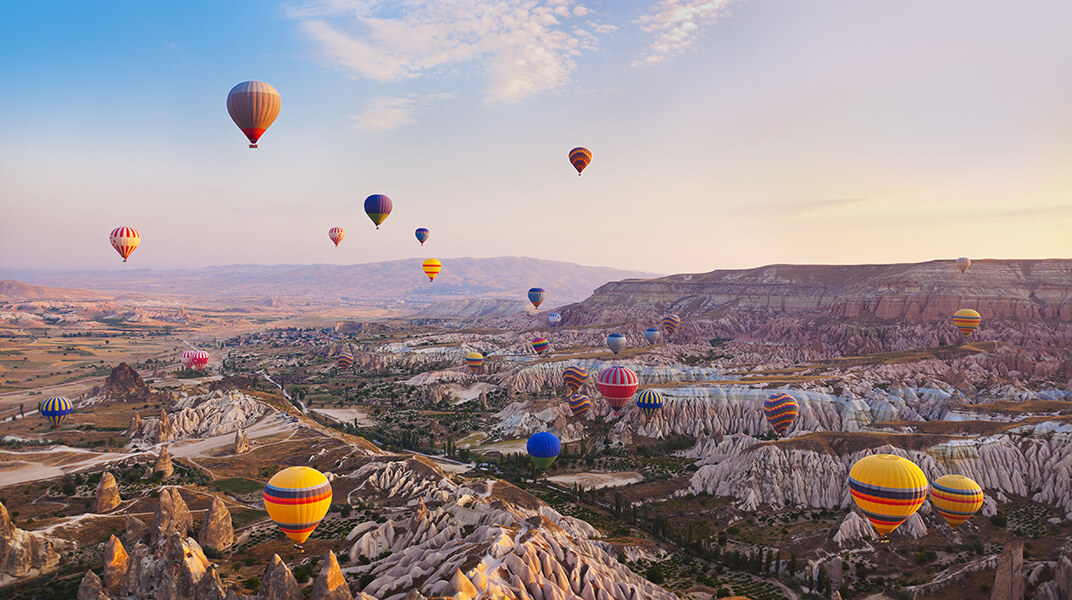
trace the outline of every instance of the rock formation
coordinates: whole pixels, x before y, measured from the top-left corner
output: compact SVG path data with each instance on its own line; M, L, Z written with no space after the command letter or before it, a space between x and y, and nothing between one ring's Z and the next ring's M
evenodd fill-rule
M118 597L127 598L152 598L158 600L191 600L195 599L222 600L226 596L221 580L196 541L176 533L171 534L147 546L139 543L131 552L127 573Z
M991 594L991 600L1024 600L1023 554L1024 542L1020 540L1012 540L1006 544L1000 558L995 576Z
M161 448L155 464L153 468L153 475L158 477L161 479L166 479L172 476L174 470L168 448L165 444Z
M118 506L121 502L117 484L113 475L109 472L105 471L101 477L96 490L96 507L95 512L100 513L108 512Z
M120 588L125 578L128 567L128 555L119 539L112 535L105 546L103 555L104 567L103 590L110 595L116 595Z
M352 596L347 582L340 568L336 555L333 551L329 551L320 573L317 578L310 596L310 600L352 600Z
M34 572L44 573L54 570L59 564L60 556L52 539L37 533L30 533L15 526L5 506L0 502L0 576L6 575L16 577L20 577Z
M100 578L90 569L85 575L79 586L77 594L77 600L109 600L109 597L103 592Z
M248 438L248 436L244 428L239 428L236 432L234 440L234 454L242 454L248 452L251 448L251 444Z
M260 585L257 596L257 600L294 600L302 597L299 586L290 570L276 553L272 559Z
M165 487L160 492L159 503L151 530L151 539L154 545L174 532L185 538L188 531L193 528L193 521L192 516L177 487Z
M149 527L140 519L131 515L127 515L125 525L126 529L125 538L127 544L132 546L142 540L149 531Z
M143 426L143 422L138 412L135 411L124 435L129 438L133 437L135 434L141 430Z
M231 516L225 504L218 496L214 496L212 503L202 522L198 537L199 544L203 547L221 550L228 548L234 543L234 534Z
M124 362L113 368L104 383L103 391L108 397L124 401L135 401L147 399L151 392L140 376L134 369Z
M162 443L174 441L176 437L175 431L171 425L167 412L162 409L160 416L157 421L154 441L157 443Z
M230 389L179 398L175 403L175 411L171 413L162 410L160 416L143 419L138 430L130 433L130 440L139 445L145 445L169 442L187 438L208 437L231 433L254 424L264 415L275 411L267 405L234 389Z

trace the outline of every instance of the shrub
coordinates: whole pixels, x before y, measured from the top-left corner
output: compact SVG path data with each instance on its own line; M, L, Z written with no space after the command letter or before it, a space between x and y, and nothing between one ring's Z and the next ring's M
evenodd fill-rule
M661 569L658 565L653 565L646 571L646 578L653 583L657 585L661 585L665 580L664 574Z
M258 577L252 577L247 579L242 582L242 586L255 592L259 589L260 581Z
M1006 517L1000 513L996 513L989 518L990 522L994 525L998 527L1005 527L1007 523Z

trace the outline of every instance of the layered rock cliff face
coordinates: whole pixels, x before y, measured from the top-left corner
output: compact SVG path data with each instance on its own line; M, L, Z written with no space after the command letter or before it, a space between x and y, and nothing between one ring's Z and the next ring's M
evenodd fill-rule
M133 420L130 427L138 429L129 432L130 441L142 444L162 443L187 438L216 436L235 432L252 425L273 410L267 405L243 394L236 390L218 390L208 394L183 397L176 402L175 411L159 417Z

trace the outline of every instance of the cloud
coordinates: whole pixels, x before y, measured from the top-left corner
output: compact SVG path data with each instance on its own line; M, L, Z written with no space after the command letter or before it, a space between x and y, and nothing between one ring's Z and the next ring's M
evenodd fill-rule
M643 31L654 34L654 40L646 53L634 62L633 66L649 65L667 60L683 53L691 47L705 28L713 24L726 13L726 9L732 0L661 0L650 12L639 17L633 22L639 25Z
M491 103L509 103L565 85L576 66L575 58L584 50L593 48L598 34L608 31L607 27L590 19L590 10L573 0L314 0L288 9L286 15L301 22L300 27L330 63L359 77L380 81L398 81L455 70L475 69L485 77L484 101ZM576 33L581 24L584 34Z
M389 131L415 122L415 116L433 102L453 98L452 94L446 93L424 95L412 94L405 96L390 96L376 97L371 99L365 111L357 115L349 116L355 128L367 132Z
M773 212L780 213L786 216L799 216L823 211L827 209L838 209L866 202L866 198L852 197L846 198L831 198L817 199L788 203L754 203L742 207L742 212L752 214L769 214Z

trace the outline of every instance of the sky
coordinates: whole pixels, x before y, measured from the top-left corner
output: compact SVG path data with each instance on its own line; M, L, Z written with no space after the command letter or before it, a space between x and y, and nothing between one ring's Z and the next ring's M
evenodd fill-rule
M659 273L696 272L779 263L855 264L922 261L938 258L1039 258L1072 256L1072 44L1067 41L1072 3L1062 0L1013 3L982 0L863 2L856 0L396 0L97 2L0 2L0 279L4 271L195 267L230 264L351 264L414 257L527 256ZM280 116L252 151L224 105L231 86L250 79L270 82L283 97ZM108 233L117 226L136 227L143 239L126 266L108 243ZM363 212L363 199L374 192L390 195L396 208L378 232ZM593 150L593 162L579 178L566 158L570 148L583 145ZM342 226L348 235L337 249L326 236L330 227ZM423 249L412 234L418 226L432 230Z

